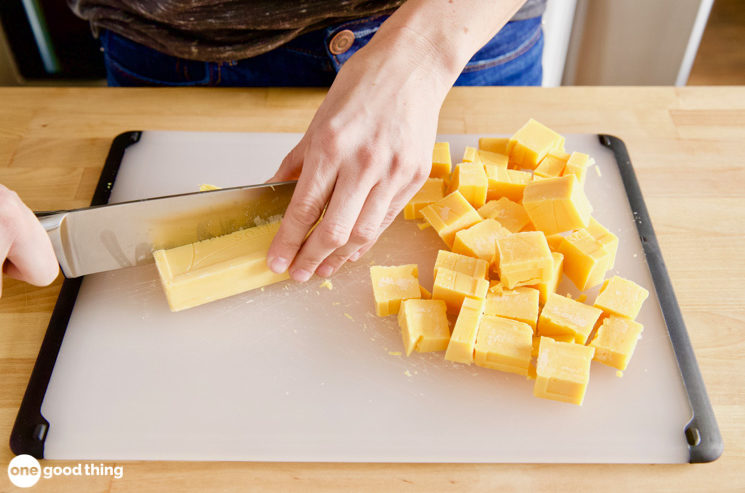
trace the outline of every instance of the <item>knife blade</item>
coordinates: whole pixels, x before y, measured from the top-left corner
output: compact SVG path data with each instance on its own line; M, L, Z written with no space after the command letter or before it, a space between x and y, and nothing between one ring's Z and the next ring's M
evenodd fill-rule
M279 183L245 186L138 200L65 211L40 212L35 214L48 233L61 267L66 277L74 277L154 262L152 252L199 241L278 219L283 215L289 204L296 182Z

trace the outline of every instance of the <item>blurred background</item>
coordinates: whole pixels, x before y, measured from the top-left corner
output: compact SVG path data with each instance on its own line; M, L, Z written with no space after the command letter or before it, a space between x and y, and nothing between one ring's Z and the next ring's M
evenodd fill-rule
M544 86L575 85L745 85L745 0L550 0L544 17L545 47L543 56ZM63 0L0 0L0 85L105 85L103 61L98 42L91 34L88 24L74 16Z

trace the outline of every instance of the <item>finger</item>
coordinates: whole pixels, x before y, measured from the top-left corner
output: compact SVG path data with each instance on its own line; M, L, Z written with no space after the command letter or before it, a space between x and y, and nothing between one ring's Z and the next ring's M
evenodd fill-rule
M373 185L357 174L342 171L338 177L325 214L323 219L307 239L294 261L290 270L292 277L297 280L307 280L316 270L319 265L334 251L347 243L367 197Z
M331 275L339 269L346 261L352 255L365 245L372 244L378 236L381 224L390 206L392 195L387 185L378 183L371 191L364 203L360 214L352 230L347 244L331 253L321 264L316 271L320 276L326 277Z
M277 171L266 183L270 183L294 180L298 179L302 168L305 146L303 141L301 140L285 157Z
M320 217L333 189L335 178L335 168L319 165L310 166L306 164L303 168L291 200L282 220L278 232L273 240L267 255L267 263L270 269L276 273L281 273L287 270L292 263L301 248L308 233Z

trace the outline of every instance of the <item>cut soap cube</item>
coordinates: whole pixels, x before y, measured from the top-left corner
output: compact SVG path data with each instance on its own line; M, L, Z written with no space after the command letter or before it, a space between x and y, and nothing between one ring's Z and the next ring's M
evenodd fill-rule
M595 348L595 352L594 359L604 364L615 368L622 371L626 369L629 362L632 356L643 327L641 324L629 319L612 315L604 320L597 332L590 345Z
M424 218L435 230L450 249L452 247L456 232L469 227L483 219L469 202L465 199L461 193L456 190L442 199L427 206L421 209L421 213Z
M510 139L505 137L506 138L481 137L478 141L478 145L479 149L495 153L506 155L508 154L508 144Z
M609 314L624 317L631 319L635 319L639 312L642 305L649 295L647 290L632 281L622 278L618 276L614 276L604 282L594 304L598 308Z
M459 272L455 272L444 268L439 268L435 278L432 295L432 299L439 299L445 301L448 311L454 314L458 313L465 298L484 299L489 285L488 281L482 278L475 278Z
M539 335L552 337L567 336L572 336L577 344L585 344L595 325L602 313L600 309L582 303L558 294L550 293L538 319L537 331Z
M532 119L531 119L510 138L508 145L508 152L511 164L517 167L535 169L538 165L550 151L557 149L562 149L565 141L564 137L542 124Z
M445 356L446 360L468 364L472 363L478 328L482 317L484 305L484 299L465 298L463 302L454 327L452 335L449 342Z
M422 217L419 211L424 207L443 198L444 194L444 181L440 178L428 178L422 187L407 204L404 209L404 218L408 220L414 219Z
M532 340L533 331L530 326L524 323L498 316L484 315L481 320L476 341L474 357L475 364L483 367L527 376L531 358Z
M542 231L547 235L551 235L579 228L583 228L588 225L592 208L580 184L573 174L565 177L549 178L531 182L525 187L522 203L532 223L536 229Z
M415 263L398 266L372 266L370 270L377 315L382 317L398 313L401 302L407 299L417 299L421 297L421 292L418 277L418 267Z
M519 321L528 324L534 332L535 331L539 312L539 293L536 289L525 287L519 287L514 290L503 290L495 292L488 291L484 311L485 314L499 316Z
M544 235L540 232L523 232L513 234L505 238L498 239L494 264L504 286L510 289L520 286L537 284L550 281L552 275L553 259Z
M581 292L601 284L612 260L612 254L597 240L584 229L579 229L564 237L559 244L558 251L564 255L564 273L575 285Z
M483 279L487 278L489 264L484 260L455 253L445 250L439 250L435 263L433 275L436 277L439 269L441 268L465 274L472 277Z
M402 331L403 342L407 356L414 350L421 352L443 351L447 348L450 335L445 304L439 300L408 299L403 301L398 316L398 321Z
M494 200L502 197L506 197L512 201L519 202L522 200L524 190L531 179L531 174L523 171L508 169L495 165L486 164L484 166L488 179L487 200Z
M493 219L486 219L466 229L457 232L453 246L453 252L489 261L493 258L495 251L497 239L506 237L512 233L500 225L501 224Z
M523 206L505 197L502 197L497 200L491 200L478 209L479 214L485 218L495 219L505 228L514 233L520 232L524 228L531 222Z
M582 405L590 374L590 365L594 354L595 348L571 343L559 342L547 337L540 337L539 348L536 369L536 379L534 389L534 396Z
M481 207L486 201L488 182L487 176L484 167L480 162L476 163L463 162L457 165L453 174L450 186L451 190L458 190L466 199L470 204L476 208Z
M437 178L448 178L450 175L452 165L449 142L436 142L433 149L432 165L430 177Z

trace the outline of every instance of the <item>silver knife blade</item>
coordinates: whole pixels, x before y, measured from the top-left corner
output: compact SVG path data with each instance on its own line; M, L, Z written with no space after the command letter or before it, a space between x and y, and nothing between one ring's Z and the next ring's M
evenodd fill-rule
M66 277L74 277L153 262L152 251L160 249L170 248L230 233L280 218L289 204L296 182L284 182L222 189L161 197L44 214L40 217L40 221L47 231L52 242L57 258Z

